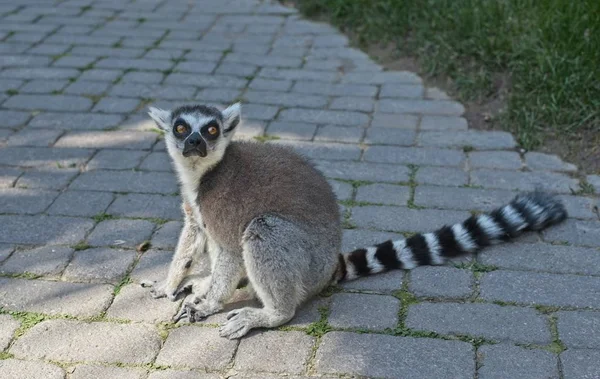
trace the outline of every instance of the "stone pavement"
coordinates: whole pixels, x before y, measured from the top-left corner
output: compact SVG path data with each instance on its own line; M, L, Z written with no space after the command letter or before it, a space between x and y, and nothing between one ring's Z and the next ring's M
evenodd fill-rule
M600 223L597 209L600 177L577 178L576 167L548 154L518 152L510 133L469 130L461 105L436 88L426 88L417 74L385 71L361 52L348 46L348 39L328 25L303 20L291 9L258 0L18 0L0 2L0 378L203 378L349 377L402 378L600 378ZM186 102L223 104L242 99L247 120L240 138L293 145L312 158L332 182L344 211L345 249L438 227L506 202L519 190L531 190L536 184L561 195L572 216L566 223L537 235L531 234L445 267L424 267L408 273L394 272L345 284L305 306L291 323L277 330L256 332L239 342L220 339L214 326L223 320L223 313L195 325L169 323L179 304L151 298L138 284L141 278L163 278L181 226L177 185L162 141L144 113L149 104L167 107ZM152 242L149 251L135 248L145 241Z

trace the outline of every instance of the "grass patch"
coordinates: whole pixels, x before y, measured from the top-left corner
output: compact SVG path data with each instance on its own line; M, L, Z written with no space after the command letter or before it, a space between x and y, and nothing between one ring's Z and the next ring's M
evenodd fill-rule
M0 352L0 360L4 360L13 358L14 356L13 354L6 352Z
M316 337L320 337L322 336L331 330L331 328L328 324L327 319L329 312L329 307L323 306L318 308L319 313L320 317L319 321L314 322L309 325L306 329L306 334Z
M128 284L131 284L132 282L131 278L127 275L116 285L113 291L113 296L117 296L120 292L123 287Z
M18 95L19 91L15 89L9 89L5 91L6 94L10 96L17 95Z
M100 222L113 219L115 217L111 215L103 212L100 213L92 217L96 222Z
M423 74L451 78L459 99L482 103L500 99L501 105L491 121L497 126L515 133L521 146L531 150L551 141L587 145L598 161L599 152L593 149L600 141L600 87L597 83L600 76L600 3L596 0L512 0L498 1L476 0L429 0L425 2L414 0L303 0L294 2L303 14L327 20L349 33L361 47L389 49L393 59L407 55L416 57Z
M16 319L20 322L20 327L15 331L14 336L16 339L24 334L30 329L39 323L50 317L40 313L28 312L7 312L10 314Z
M259 142L263 143L269 141L278 140L281 138L277 136L267 135L263 135L265 136L255 136L254 139Z

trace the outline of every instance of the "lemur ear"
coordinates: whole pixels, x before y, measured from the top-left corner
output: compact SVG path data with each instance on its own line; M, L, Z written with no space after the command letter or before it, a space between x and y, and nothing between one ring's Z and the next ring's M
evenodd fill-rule
M157 108L153 107L149 107L148 115L154 120L159 128L167 132L170 128L171 118L171 111Z
M235 103L222 111L224 128L224 134L228 134L234 131L239 124L241 120L241 103Z

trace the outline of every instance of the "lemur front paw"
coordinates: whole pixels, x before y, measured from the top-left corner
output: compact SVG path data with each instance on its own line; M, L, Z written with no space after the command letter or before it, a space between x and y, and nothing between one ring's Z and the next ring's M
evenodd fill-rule
M145 280L141 282L141 286L145 288L150 288L150 295L155 299L166 297L171 301L175 301L178 294L177 288L173 289L168 287L165 282L158 283L155 281Z
M205 300L201 300L193 295L189 295L184 302L180 310L173 318L174 322L187 318L188 322L192 323L200 321L211 315L216 313L223 308L218 304L212 303Z

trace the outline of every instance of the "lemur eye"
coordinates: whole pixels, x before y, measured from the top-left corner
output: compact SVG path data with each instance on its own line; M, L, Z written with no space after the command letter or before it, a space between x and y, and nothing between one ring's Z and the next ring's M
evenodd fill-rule
M182 134L186 133L187 129L187 126L183 124L178 124L175 128L175 129L178 134Z
M207 130L210 135L216 135L218 133L218 129L214 126L210 126Z

